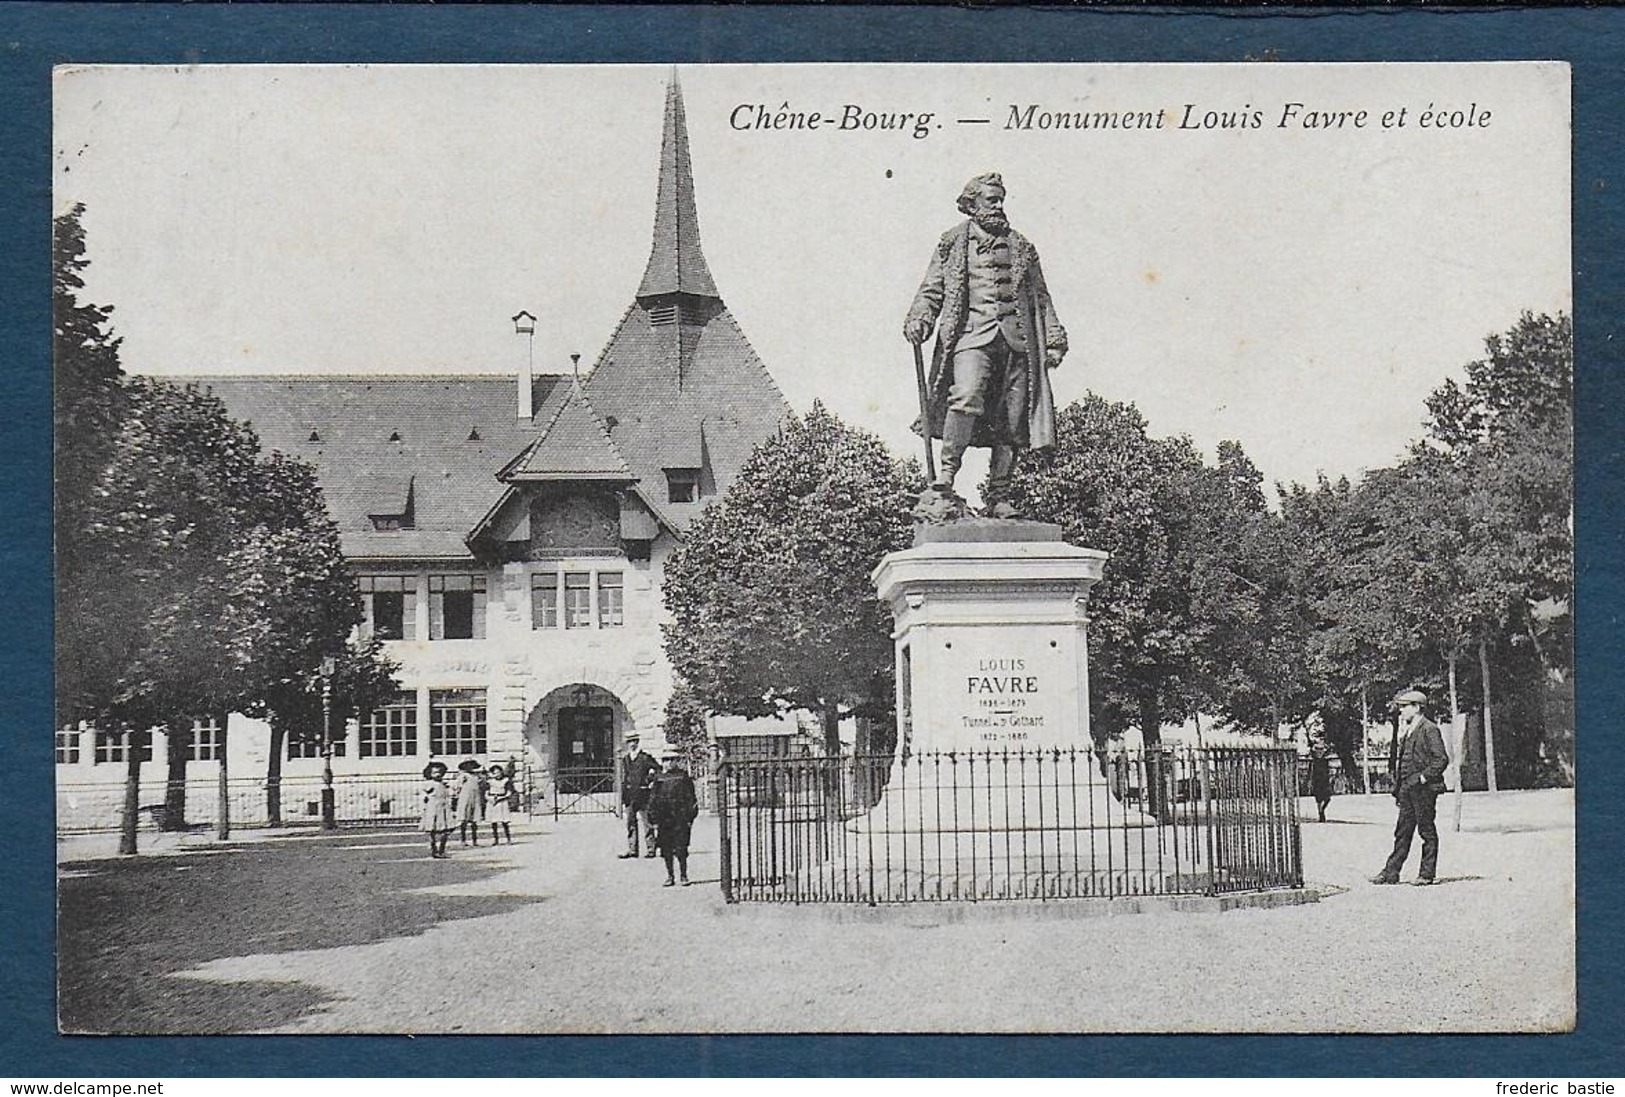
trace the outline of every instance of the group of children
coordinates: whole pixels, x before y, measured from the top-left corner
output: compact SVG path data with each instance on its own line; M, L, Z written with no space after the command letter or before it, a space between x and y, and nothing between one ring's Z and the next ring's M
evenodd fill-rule
M519 807L519 791L507 769L497 762L484 769L472 758L459 764L454 786L449 777L449 767L442 761L432 761L424 769L424 804L420 829L428 834L432 858L448 857L447 847L452 829L459 830L461 844L478 846L481 820L490 823L492 844L504 838L512 844L511 817Z

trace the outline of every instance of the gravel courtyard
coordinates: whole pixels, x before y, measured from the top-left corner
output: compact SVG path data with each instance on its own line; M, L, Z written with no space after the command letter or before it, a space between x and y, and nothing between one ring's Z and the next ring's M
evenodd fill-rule
M514 1033L525 1032L1485 1032L1569 1030L1575 1021L1573 793L1547 791L1468 795L1460 833L1451 830L1451 797L1440 799L1441 886L1422 888L1369 885L1389 846L1394 807L1386 796L1336 798L1327 823L1304 822L1305 876L1324 896L1315 904L1209 913L1167 912L1096 916L982 904L961 920L930 904L841 917L819 907L727 907L718 892L715 829L707 817L695 830L694 887L664 889L658 861L619 861L620 821L606 815L540 820L517 828L515 844L432 859L417 833L349 831L333 835L252 834L228 843L147 835L143 857L116 859L111 835L59 842L59 1010L63 1029L82 1032Z

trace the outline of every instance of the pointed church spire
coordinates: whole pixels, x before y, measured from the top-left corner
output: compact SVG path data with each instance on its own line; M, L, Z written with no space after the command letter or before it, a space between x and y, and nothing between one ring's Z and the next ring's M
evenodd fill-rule
M702 252L695 201L683 99L674 68L667 87L656 211L651 255L637 297L642 298L671 294L715 298L719 296Z

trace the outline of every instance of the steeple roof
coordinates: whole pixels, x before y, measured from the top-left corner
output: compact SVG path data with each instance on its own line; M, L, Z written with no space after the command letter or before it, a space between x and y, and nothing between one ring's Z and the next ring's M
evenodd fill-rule
M651 254L637 297L642 298L676 294L715 298L718 294L701 248L683 100L675 70L667 86L655 222Z

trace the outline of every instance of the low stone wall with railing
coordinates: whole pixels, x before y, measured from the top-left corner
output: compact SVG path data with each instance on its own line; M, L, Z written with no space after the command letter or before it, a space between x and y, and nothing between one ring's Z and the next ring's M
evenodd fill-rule
M1151 751L1056 749L921 753L897 760L889 756L723 761L716 775L723 892L731 902L901 903L923 901L1101 898L1153 895L1209 895L1303 886L1294 750L1288 749L1187 748Z

